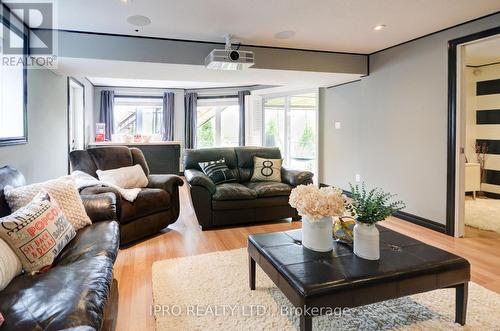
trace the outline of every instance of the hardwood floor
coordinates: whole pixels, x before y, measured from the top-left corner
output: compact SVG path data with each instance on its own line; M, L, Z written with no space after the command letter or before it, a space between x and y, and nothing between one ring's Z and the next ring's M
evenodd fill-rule
M115 324L113 328L120 331L131 330L154 330L155 324L151 312L152 296L151 271L153 262L160 260L199 254L222 250L227 250L245 247L248 234L263 232L279 231L297 228L301 226L300 222L284 222L221 229L202 232L199 228L190 200L186 184L181 190L181 213L178 221L161 234L125 249L120 250L115 266L115 277L118 282L118 304L115 322L104 324L109 328L108 324ZM487 235L471 230L467 238L453 238L433 231L395 218L391 218L383 222L384 226L440 248L462 256L469 260L472 266L472 280L477 283L494 291L500 293L500 235L492 233Z

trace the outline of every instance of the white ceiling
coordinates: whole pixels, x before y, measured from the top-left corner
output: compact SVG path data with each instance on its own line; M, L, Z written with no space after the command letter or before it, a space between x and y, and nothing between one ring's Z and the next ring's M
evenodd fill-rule
M57 3L56 28L63 29L106 33L133 34L158 37L222 42L224 33L230 33L246 44L274 46L360 53L369 53L500 10L500 0L297 0L128 0L127 4L119 0L53 0ZM139 33L125 20L131 15L145 15L151 19L151 25L141 28ZM286 36L289 31L294 31L295 35L288 39L279 39L274 36L281 31ZM381 31L374 31L372 27L382 23L387 27Z
M203 66L119 61L71 58L59 58L56 72L62 75L91 77L90 79L95 85L112 86L157 87L166 88L195 88L261 85L286 86L291 89L322 87L330 86L358 79L361 75L278 70L256 69L236 71L211 70Z
M465 61L467 65L481 65L494 63L500 61L500 35L484 40L478 41L465 46L466 56L466 61Z

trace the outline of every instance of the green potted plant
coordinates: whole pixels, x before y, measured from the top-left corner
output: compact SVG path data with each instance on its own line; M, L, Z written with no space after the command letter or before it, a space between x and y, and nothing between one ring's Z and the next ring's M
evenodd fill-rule
M354 253L359 257L371 260L378 260L380 257L379 231L375 225L376 223L385 219L398 211L403 209L406 205L400 200L393 201L395 195L384 191L378 187L367 191L364 183L360 186L350 184L351 194L352 201L346 205L346 209L356 220L356 224L353 230L354 241L353 246Z

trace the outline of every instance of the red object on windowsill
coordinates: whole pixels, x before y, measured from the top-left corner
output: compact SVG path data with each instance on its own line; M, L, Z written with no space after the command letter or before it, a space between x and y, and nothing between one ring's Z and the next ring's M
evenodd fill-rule
M95 141L98 142L104 142L105 140L105 134L96 134Z
M5 320L2 314L0 312L0 326L2 326L2 324L3 324Z

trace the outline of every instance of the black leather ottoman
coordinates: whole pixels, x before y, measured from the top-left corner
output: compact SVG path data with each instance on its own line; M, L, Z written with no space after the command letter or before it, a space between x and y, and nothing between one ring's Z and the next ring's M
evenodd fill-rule
M301 330L312 330L312 317L318 315L327 308L334 309L360 306L442 288L453 287L456 291L456 322L464 325L466 320L467 297L468 283L470 279L470 265L468 261L460 257L385 228L379 226L381 242L381 257L379 261L364 260L354 255L351 248L343 244L335 244L332 253L318 253L304 248L301 244L301 230L250 235L248 239L250 289L255 290L255 267L257 263L295 307L300 307L304 313L300 318Z

